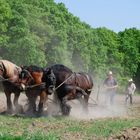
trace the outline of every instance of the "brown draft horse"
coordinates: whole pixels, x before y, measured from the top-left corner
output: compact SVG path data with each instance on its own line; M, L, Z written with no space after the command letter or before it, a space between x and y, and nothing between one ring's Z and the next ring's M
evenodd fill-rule
M91 90L93 87L93 82L91 76L86 73L76 73L72 72L72 70L65 66L60 64L57 64L50 67L53 71L55 75L56 79L56 92L55 94L57 98L60 103L61 110L63 115L69 115L70 113L71 106L67 104L67 102L68 100L77 99L80 101L83 106L83 107L87 112L88 108L88 102L91 91Z
M16 110L17 112L20 108L21 110L21 105L19 105L18 100L21 90L22 91L20 86L19 83L19 75L21 71L21 68L16 65L13 63L7 60L0 60L0 78L3 85L4 91L6 96L7 102L7 111L8 113L12 113L13 111L13 107L11 99L11 94L14 93L14 98L13 102Z
M35 115L41 115L43 111L43 106L48 98L48 95L53 93L54 92L55 84L55 77L52 70L50 69L48 69L45 71L41 68L37 66L31 65L29 66L23 66L22 69L20 77L20 82L25 85L26 89L25 91L27 98L28 96L29 104L29 110L31 114L31 112ZM39 95L40 98L38 106L36 106L36 100ZM37 109L38 107L38 111Z

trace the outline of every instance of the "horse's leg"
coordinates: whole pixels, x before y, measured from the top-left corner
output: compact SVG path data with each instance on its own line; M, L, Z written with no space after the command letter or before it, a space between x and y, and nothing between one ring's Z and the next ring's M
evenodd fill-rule
M58 97L60 101L60 105L62 114L66 116L68 116L69 115L71 110L71 106L67 104L67 101L70 100L74 99L74 96L75 90L74 86L70 85L64 85L62 89L64 90L60 91L61 94L58 95ZM63 96L60 95L63 94Z
M69 116L71 110L71 106L67 104L67 101L74 99L73 97L73 93L70 93L68 94L64 97L63 98L61 104L61 106L62 114L66 116Z
M31 112L36 113L37 112L36 107L36 102L37 96L33 97L30 97L29 100L29 108L33 111Z
M29 112L29 116L31 114L32 116L35 112L36 114L36 101L37 95L32 93L36 92L34 91L26 91L26 95L28 99L29 105L27 112L28 114Z
M18 105L18 100L20 93L16 92L18 93L15 93L14 99L13 103L14 101L14 105L16 108L19 104Z
M78 100L79 100L83 107L84 112L88 113L88 102L90 93L85 92L87 93L83 95L83 92L79 91L77 91L76 96Z
M12 113L13 112L13 108L11 100L11 92L10 92L6 90L4 90L6 96L7 102L7 109L8 113Z
M88 95L85 96L84 94L84 98L86 105L86 107L88 107L89 95L90 97L89 93Z
M22 106L18 103L19 95L20 97L20 92L16 92L14 95L14 102L13 100L16 112L18 112L23 113L23 109Z
M45 91L42 91L40 94L40 99L38 107L38 112L40 116L42 114L44 105L47 99L47 95Z
M91 91L86 91L87 95L84 95L85 107L86 108L84 108L87 113L88 111L88 104L89 98Z

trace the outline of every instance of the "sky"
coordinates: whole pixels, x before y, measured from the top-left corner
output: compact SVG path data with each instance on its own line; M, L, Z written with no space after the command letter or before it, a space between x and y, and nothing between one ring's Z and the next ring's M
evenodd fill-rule
M65 4L65 6L68 10L71 13L75 16L79 17L81 21L83 21L90 25L94 28L103 27L105 27L116 32L123 31L127 28L131 28L134 27L138 29L140 29L140 0L53 0L57 3L59 3L61 2Z

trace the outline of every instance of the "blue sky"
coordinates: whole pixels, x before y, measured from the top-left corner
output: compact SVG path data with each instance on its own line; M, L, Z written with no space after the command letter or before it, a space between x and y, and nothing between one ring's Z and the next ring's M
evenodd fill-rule
M61 2L64 3L69 12L70 12L75 16L79 17L81 21L83 21L87 23L93 27L94 28L101 27L105 27L112 30L116 32L122 31L126 28L137 27L135 28L140 29L140 0L53 0L57 3Z

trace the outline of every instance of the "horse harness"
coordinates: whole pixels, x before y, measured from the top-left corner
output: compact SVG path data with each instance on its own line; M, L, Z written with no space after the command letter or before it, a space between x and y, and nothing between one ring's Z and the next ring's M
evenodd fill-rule
M3 63L4 62L0 62L0 69L3 73L3 78L6 77L6 69Z
M72 77L73 73L71 75L60 84L54 89L56 90L62 86L66 81Z
M76 77L77 77L76 74L76 72L73 72L71 75L60 84L54 89L57 90L59 88L66 82L74 75L75 80L75 84L77 87L78 88L82 90L83 92L83 89L79 87L81 86L79 85Z
M43 89L45 89L46 84L47 83L43 82L39 84L33 84L26 86L25 90L31 89L35 88L33 89L40 89L38 90ZM27 80L27 84L29 82L35 83L35 81L33 77L30 73L29 71L24 69L25 73L26 71L29 76ZM30 80L30 78L31 78L31 79Z
M2 75L0 75L0 80L1 78L0 82L9 81L9 78L5 75L7 74L6 69L3 63L4 62L0 62L0 70L2 71Z
M9 81L10 83L10 79L7 75L7 71L5 66L3 62L1 60L0 62L0 69L3 73L1 77L0 75L0 77L2 80L0 82ZM18 67L16 65L15 68L17 71L19 75L20 71Z

